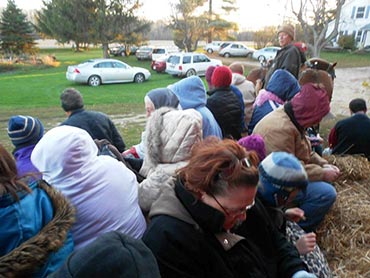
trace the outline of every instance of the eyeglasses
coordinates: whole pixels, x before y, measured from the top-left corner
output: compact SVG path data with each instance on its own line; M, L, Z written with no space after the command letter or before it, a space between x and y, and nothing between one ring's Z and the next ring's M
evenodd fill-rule
M220 171L219 177L222 178L226 178L230 176L233 172L235 168L235 164L232 165L226 169L224 169L221 173ZM252 165L248 158L243 158L238 161L238 163L240 163L243 167L247 168L250 168Z
M222 205L221 204L217 199L212 193L209 193L209 194L221 208L225 213L226 215L230 217L233 216L233 217L241 215L245 213L252 208L255 204L255 200L253 200L252 204L249 205L244 208L240 209L227 209Z

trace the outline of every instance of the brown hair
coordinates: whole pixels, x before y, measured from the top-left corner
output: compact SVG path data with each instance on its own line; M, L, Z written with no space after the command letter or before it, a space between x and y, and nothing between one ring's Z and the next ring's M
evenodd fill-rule
M17 192L21 190L25 190L27 192L31 192L31 190L24 181L17 179L17 170L15 161L10 153L0 144L0 196L10 193L18 202L19 198Z
M221 195L226 191L228 187L235 187L244 186L253 187L257 186L258 180L258 173L257 166L259 160L255 152L248 152L234 140L228 139L221 140L215 137L207 137L206 139L194 145L191 152L191 157L187 166L179 170L179 176L184 182L187 189L195 193L199 193L203 191L209 193L216 195Z

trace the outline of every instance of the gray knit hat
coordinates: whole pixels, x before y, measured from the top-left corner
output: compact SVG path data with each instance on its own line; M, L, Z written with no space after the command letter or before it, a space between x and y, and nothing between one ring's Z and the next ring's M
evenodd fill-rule
M8 134L13 144L16 148L20 148L31 145L35 144L42 138L44 131L43 125L39 119L29 116L16 115L11 117L8 122Z

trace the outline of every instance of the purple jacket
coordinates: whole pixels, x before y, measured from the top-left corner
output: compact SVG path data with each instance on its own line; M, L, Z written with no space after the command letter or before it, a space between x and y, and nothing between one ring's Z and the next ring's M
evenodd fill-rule
M14 157L16 161L16 165L18 174L18 178L23 176L27 173L34 173L34 174L38 173L36 177L41 178L42 176L43 175L39 174L39 170L33 165L30 159L31 155L32 152L35 146L36 145L31 145L18 149L16 149L13 153Z

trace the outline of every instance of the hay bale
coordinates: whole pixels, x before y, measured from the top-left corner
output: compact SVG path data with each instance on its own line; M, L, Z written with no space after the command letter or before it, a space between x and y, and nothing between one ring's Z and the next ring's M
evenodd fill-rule
M370 163L365 157L358 155L346 155L340 156L332 155L327 158L329 163L334 165L338 167L341 171L341 176L339 181L344 181L348 180L357 181L369 178L370 170Z
M339 167L343 173L341 179L334 183L337 191L337 199L334 205L317 232L318 242L322 250L326 253L327 259L335 277L346 278L346 277L370 278L370 174L369 162L360 157L354 156L347 156L345 157L331 157L329 161Z

